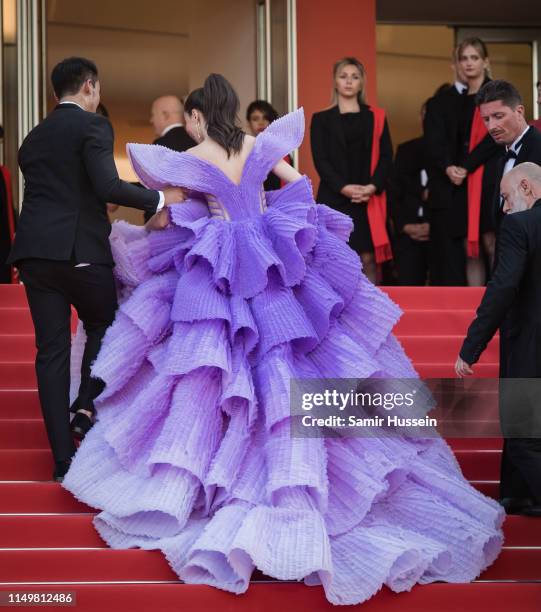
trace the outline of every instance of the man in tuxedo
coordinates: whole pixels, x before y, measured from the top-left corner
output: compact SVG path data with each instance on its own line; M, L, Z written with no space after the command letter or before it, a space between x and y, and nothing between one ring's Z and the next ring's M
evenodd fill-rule
M501 80L493 80L485 84L479 91L476 97L476 103L479 107L481 116L487 127L489 133L497 144L506 145L498 162L497 181L494 187L494 212L497 228L503 217L503 203L499 189L502 177L516 165L526 162L541 164L541 133L534 127L527 124L525 117L525 109L519 92L511 83Z
M171 95L167 95L158 98L152 103L150 121L155 131L157 137L153 142L153 144L164 146L176 151L183 152L197 144L188 134L182 122L184 110L183 104L178 97ZM144 212L145 223L149 220L152 215L148 212Z
M441 89L426 103L426 112L423 124L426 153L429 192L428 205L431 221L430 236L430 284L440 286L460 286L466 284L464 247L463 240L450 237L448 231L448 216L452 210L454 186L449 175L450 169L455 168L457 153L460 110L463 102L462 95L467 93L467 86L460 80L459 65L454 51L453 56L453 65L457 78L453 85Z
M17 265L25 288L34 324L37 350L36 369L41 407L55 463L54 480L62 481L75 449L72 434L82 439L92 424L93 401L103 388L103 382L90 377L90 367L98 353L103 335L114 318L117 303L112 269L114 264L108 239L110 228L106 206L107 201L155 213L165 205L183 199L180 189L170 189L160 192L134 186L119 179L113 157L113 131L108 119L95 113L100 100L100 84L95 63L83 58L68 58L54 67L51 78L58 105L25 139L19 151L19 164L25 180L23 203L16 237L8 261ZM81 381L78 397L72 409L76 414L70 429L69 416L70 356L71 335L70 322L73 304L88 336L81 371Z
M487 287L475 318L469 328L455 367L458 376L473 374L472 368L503 321L507 317L505 349L501 355L501 368L506 378L536 379L541 377L541 286L539 282L541 275L541 168L533 163L527 162L518 165L503 177L501 185L504 218L500 227L500 255L492 278ZM528 381L507 384L503 379L500 386L500 410L505 438L502 458L500 491L501 503L509 513L519 513L541 517L541 438L523 436L534 435L541 420L537 391L532 402L527 390Z

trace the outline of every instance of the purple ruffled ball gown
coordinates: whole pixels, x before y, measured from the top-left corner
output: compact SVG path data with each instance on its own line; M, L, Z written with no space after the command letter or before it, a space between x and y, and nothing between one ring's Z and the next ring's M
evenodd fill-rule
M395 591L410 590L415 583L469 582L496 559L502 545L502 508L467 484L448 445L442 439L374 438L291 438L289 388L291 377L353 378L418 376L391 331L401 313L398 307L363 275L358 255L346 245L352 226L348 217L314 201L309 180L305 176L277 191L264 193L262 183L273 166L303 140L304 118L302 109L275 121L257 138L238 186L209 162L153 145L129 145L132 166L144 184L155 189L174 184L190 190L190 200L170 207L171 227L153 233L121 222L114 225L111 239L122 289L117 317L108 331L92 372L108 384L97 404L98 421L80 447L63 484L75 497L100 510L93 524L110 547L160 549L179 578L188 583L207 584L236 593L245 592L255 567L273 578L323 585L328 600L336 605L364 602L385 585Z

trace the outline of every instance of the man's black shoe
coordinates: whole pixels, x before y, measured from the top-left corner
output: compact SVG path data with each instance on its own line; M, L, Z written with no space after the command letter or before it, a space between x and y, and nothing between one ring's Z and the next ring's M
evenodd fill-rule
M71 464L71 460L66 460L60 461L55 462L55 469L53 473L53 480L56 482L62 482L66 473L67 473Z
M507 497L501 499L499 503L503 506L507 514L522 514L525 509L534 505L534 500L530 498L521 498Z
M81 412L77 412L75 416L72 420L70 425L71 431L74 437L80 441L82 441L87 433L92 427L94 423L92 418L85 414Z

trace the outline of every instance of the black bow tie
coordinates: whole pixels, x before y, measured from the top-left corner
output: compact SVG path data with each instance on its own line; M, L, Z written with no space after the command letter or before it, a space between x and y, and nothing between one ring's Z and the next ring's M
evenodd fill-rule
M508 149L505 156L505 160L506 162L510 159L517 159L518 155L513 149Z

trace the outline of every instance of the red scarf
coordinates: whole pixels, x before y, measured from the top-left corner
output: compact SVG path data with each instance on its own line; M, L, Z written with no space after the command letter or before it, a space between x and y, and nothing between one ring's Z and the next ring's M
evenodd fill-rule
M374 194L369 200L367 204L367 213L370 231L374 247L376 263L382 263L388 260L392 259L392 251L386 227L387 200L385 190L380 194ZM374 117L374 124L371 157L371 164L370 171L373 176L380 158L380 142L385 124L385 110L375 107L370 107Z
M10 240L10 243L13 243L15 231L15 226L12 193L11 180L11 176L8 168L4 166L0 166L1 174L4 182L6 194L6 207L8 223L8 228ZM12 283L16 283L17 280L14 268L11 266L11 273Z
M479 237L480 215L482 188L482 184L484 169L484 165L481 165L474 171L468 175L467 182L468 212L467 251L467 256L471 258L479 258ZM469 145L469 153L483 140L487 133L487 129L480 115L479 107L476 107L472 121Z

